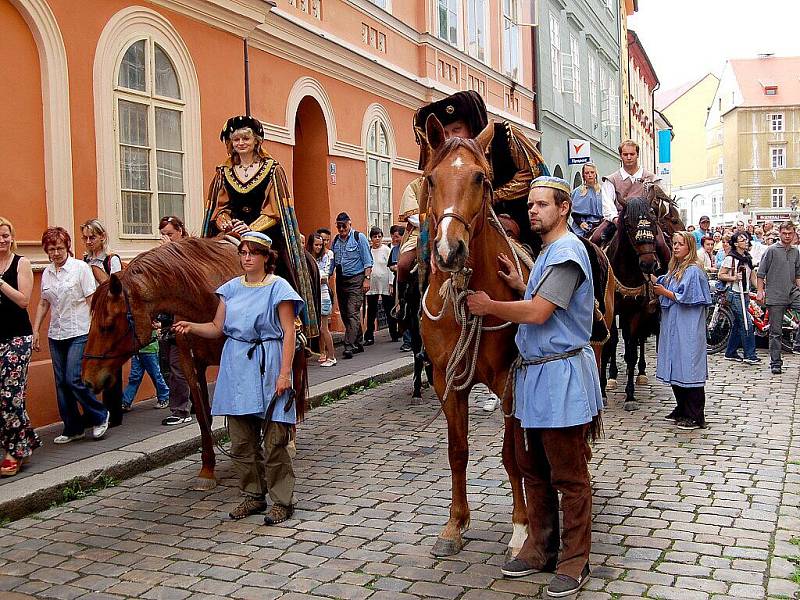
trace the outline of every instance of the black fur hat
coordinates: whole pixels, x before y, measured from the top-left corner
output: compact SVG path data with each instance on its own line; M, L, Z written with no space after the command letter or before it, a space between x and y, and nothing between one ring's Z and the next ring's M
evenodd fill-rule
M241 115L229 118L226 122L220 134L220 140L225 141L229 140L234 131L243 128L250 128L254 134L263 139L264 135L263 127L259 120L255 119L254 117Z

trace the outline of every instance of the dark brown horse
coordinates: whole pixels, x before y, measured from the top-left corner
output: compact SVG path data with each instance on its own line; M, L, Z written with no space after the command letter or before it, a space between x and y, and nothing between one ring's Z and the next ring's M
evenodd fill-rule
M469 525L470 514L466 493L466 470L468 459L468 397L473 386L481 382L501 398L505 421L502 457L511 484L513 504L512 518L513 534L508 546L513 556L519 551L527 536L527 520L521 475L516 466L514 440L511 434L512 399L507 386L510 368L518 353L514 339L518 326L490 317L483 319L468 314L464 305L468 291L485 291L494 299L504 301L519 300L518 296L498 275L498 256L502 253L513 258L515 251L492 211L491 169L484 152L491 142L495 130L492 123L474 139L445 138L444 130L434 115L426 123L427 138L432 150L425 172L420 210L428 224L428 248L433 264L427 289L422 300L421 330L428 356L433 366L433 385L442 405L448 427L448 456L452 473L450 517L432 551L435 556L453 555L463 547L462 533ZM529 276L529 269L521 259L515 267L524 282ZM613 315L613 274L607 273L611 277L609 321Z
M214 239L185 238L153 249L136 257L121 274L114 274L97 289L92 300L92 319L83 362L83 379L95 392L114 384L115 372L140 348L149 342L153 315L161 312L173 314L178 319L205 322L213 320L219 300L214 291L223 283L242 273L235 244ZM193 336L177 336L177 343L181 366L190 390L201 433L202 447L202 468L192 487L206 490L215 487L215 457L211 432L211 415L206 373L208 367L219 364L224 339L208 340ZM293 366L298 418L302 419L307 387L305 352L296 352ZM319 281L315 260L307 260L312 281Z

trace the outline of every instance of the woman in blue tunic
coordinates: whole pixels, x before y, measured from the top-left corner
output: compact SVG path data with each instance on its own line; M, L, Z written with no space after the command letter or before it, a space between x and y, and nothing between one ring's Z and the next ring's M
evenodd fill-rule
M582 185L574 189L571 194L572 206L571 216L572 220L571 230L578 236L585 237L600 224L603 218L601 191L597 176L596 166L592 163L587 163L583 165L581 173L583 181Z
M286 520L292 515L295 475L293 471L295 407L292 397L292 364L295 348L295 319L304 305L301 298L286 280L273 274L278 254L271 249L271 239L261 232L247 232L242 235L239 250L241 264L245 274L229 281L215 290L220 299L214 321L206 323L177 322L173 328L178 332L212 339L226 336L212 406L212 415L226 416L231 440L231 452L244 500L229 514L232 519L240 519L266 509L265 493L269 493L273 505L263 521L270 526Z
M652 276L654 293L660 297L661 311L660 335L658 344L656 377L660 380L671 385L678 405L666 418L675 421L679 429L688 430L706 427L704 412L705 398L704 387L708 376L706 338L705 333L706 307L711 304L709 284L702 263L698 258L695 239L691 232L681 231L673 235L673 253L667 274L658 278Z

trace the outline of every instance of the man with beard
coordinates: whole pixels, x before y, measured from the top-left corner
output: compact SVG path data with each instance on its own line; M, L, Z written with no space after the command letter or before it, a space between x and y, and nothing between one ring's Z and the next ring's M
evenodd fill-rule
M539 177L533 181L528 201L531 229L542 236L543 247L526 284L513 272L502 274L508 285L525 296L521 301L494 301L484 291L468 295L467 302L471 314L492 316L520 324L516 339L521 357L514 373L515 410L512 421L516 461L524 480L528 520L533 526L518 556L500 569L508 577L520 577L543 571L556 571L546 590L550 597L563 597L577 592L589 578L592 492L587 464L591 454L587 440L599 431L599 416L603 406L595 358L590 346L594 304L591 266L585 245L568 229L567 222L571 208L570 189L566 181L552 177ZM562 495L563 530L559 536L559 491ZM559 557L559 537L563 548Z

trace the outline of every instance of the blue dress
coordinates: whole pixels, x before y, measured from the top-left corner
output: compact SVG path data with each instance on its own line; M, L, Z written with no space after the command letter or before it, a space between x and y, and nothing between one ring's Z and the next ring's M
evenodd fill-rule
M515 340L523 359L531 360L580 349L577 355L536 365L525 366L517 372L515 383L516 405L515 417L521 421L523 428L561 428L589 423L602 409L603 405L595 357L589 343L593 321L594 301L592 277L588 254L582 242L570 232L545 247L537 259L529 279L524 298L529 301L534 296L547 269L551 266L571 261L579 266L585 277L573 294L567 310L557 308L543 325L520 324Z
M227 338L224 344L212 406L212 415L256 415L263 416L273 396L281 366L283 333L278 312L278 305L284 301L293 301L295 315L299 314L304 302L286 280L273 274L265 283L247 283L243 276L232 279L218 288L216 292L225 303L226 309L223 331ZM294 403L288 412L284 412L288 390L276 402L272 417L273 421L293 424L296 420ZM253 344L256 340L262 340L263 351ZM262 355L265 367L263 378L260 372Z
M703 387L708 377L706 330L706 307L711 304L711 295L707 277L703 269L696 265L691 265L684 273L680 281L676 281L667 275L658 278L658 282L676 295L676 301L660 295L661 315L660 333L658 345L656 377L665 383L682 387Z
M585 237L588 232L580 228L581 222L587 222L592 230L603 220L602 200L601 195L592 188L586 188L586 195L581 195L583 186L574 189L571 194L572 206L571 210L572 220L572 231L577 235Z

